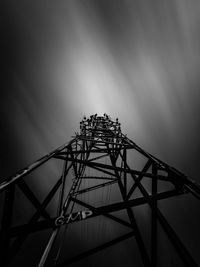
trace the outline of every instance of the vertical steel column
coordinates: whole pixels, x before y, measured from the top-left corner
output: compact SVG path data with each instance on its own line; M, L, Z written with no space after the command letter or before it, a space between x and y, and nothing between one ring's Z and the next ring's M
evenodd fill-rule
M126 208L128 216L134 231L135 231L135 237L141 256L142 261L145 267L149 267L151 266L149 257L143 240L138 226L134 215L132 209L129 207ZM115 168L115 174L118 179L118 183L121 194L124 201L126 201L128 200L126 195L124 189L123 185L121 181L121 177L119 175L117 170ZM110 153L110 157L112 165L116 168L116 162L117 158L114 158ZM124 162L124 165L127 166L127 162Z

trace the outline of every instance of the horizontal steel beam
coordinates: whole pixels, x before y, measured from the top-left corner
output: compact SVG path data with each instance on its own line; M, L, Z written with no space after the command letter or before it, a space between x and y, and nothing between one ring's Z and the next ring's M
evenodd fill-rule
M116 166L109 165L101 163L84 160L78 159L77 158L73 160L77 163L81 163L86 165L87 166L94 168L94 167L98 167L100 171L100 167L102 170L103 171L105 169L109 170L118 171L124 172L136 175L140 175L144 177L151 178L155 178L163 181L174 182L183 182L179 179L181 178L177 179L177 177L170 178L166 176L162 175L157 175L155 176L154 174L140 171L131 169L128 169ZM72 159L67 157L67 160L72 161Z
M98 185L86 188L73 193L72 196L76 196L90 191L98 189L104 187L111 185L118 182L118 179L114 179L114 180L101 184L98 184Z
M112 215L108 213L119 211L125 209L127 209L127 207L134 207L146 204L155 200L159 200L164 199L182 194L180 193L175 190L171 191L169 191L157 194L158 195L152 195L146 198L147 197L142 197L131 200L107 205L93 208L93 215L87 218L91 218L102 215L108 216L106 215ZM26 224L20 226L12 227L9 232L10 236L15 236L20 235L24 233L33 232L55 227L54 221L58 218L56 217L47 220L43 220L38 222ZM82 201L75 198L71 197L71 201L72 201L84 207L91 208L88 204Z
M143 205L156 200L160 200L179 195L183 194L183 192L179 192L176 190L170 190L172 191L168 191L156 194L157 195L151 195L147 197L142 197L130 200L107 205L94 208L96 209L95 216L98 215L102 215L106 213L109 213L125 209L128 207L135 207L141 205ZM84 202L81 201L72 197L71 200L80 205L84 206Z

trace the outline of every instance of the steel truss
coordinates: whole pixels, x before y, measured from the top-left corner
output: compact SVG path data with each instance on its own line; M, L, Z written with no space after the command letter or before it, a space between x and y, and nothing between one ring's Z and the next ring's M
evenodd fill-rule
M157 243L158 221L171 242L185 265L193 267L197 265L188 251L166 219L158 207L158 201L165 199L187 193L192 193L195 197L200 198L200 186L180 172L142 149L121 132L121 126L117 119L113 122L108 115L98 116L95 114L88 118L84 117L80 124L80 132L69 142L43 157L0 184L0 193L4 194L4 205L2 214L0 238L1 238L1 266L8 266L20 249L22 245L30 234L48 229L53 229L44 251L41 254L41 258L37 265L40 267L45 266L47 260L62 228L69 224L84 220L88 220L98 216L104 216L130 229L128 233L70 258L58 262L53 266L66 266L125 240L129 238L135 238L141 257L144 266L157 267ZM26 177L51 159L63 162L63 166L61 175L41 203L33 191L25 180ZM95 191L114 184L118 186L122 200L104 205L96 206L90 204L78 198L80 195ZM13 210L15 199L15 193L17 186L26 197L27 201L30 201L36 210L32 217L24 224L13 226ZM148 253L139 227L136 220L133 207L139 206L147 203L151 210L151 251ZM133 151L145 160L142 168L138 169L133 167L128 164L128 151ZM59 197L57 215L53 217L47 212L47 207L53 198L59 191ZM81 183L89 179L101 181L102 182L81 189ZM69 171L73 171L73 178L71 187L66 195L66 180L69 176ZM158 187L158 182L167 183L171 185L171 189L159 192ZM125 210L128 216L128 221L110 213ZM149 180L151 187L151 191L142 184L143 179ZM87 175L86 168L96 171L97 175ZM143 196L135 198L134 193L136 189L140 191ZM77 203L82 209L74 211L74 207ZM102 160L106 158L107 164Z

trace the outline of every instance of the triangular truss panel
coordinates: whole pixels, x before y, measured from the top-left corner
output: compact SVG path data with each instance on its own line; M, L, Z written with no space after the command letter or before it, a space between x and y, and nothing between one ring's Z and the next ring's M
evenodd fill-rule
M94 264L98 255L102 259L96 262L94 266L104 266L119 263L117 250L124 255L123 266L170 266L162 264L160 238L163 234L170 245L168 255L173 248L174 252L172 259L167 260L176 266L176 257L179 265L194 267L199 266L167 220L160 208L162 201L190 193L197 198L200 198L200 186L180 172L142 149L122 133L118 118L114 121L107 115L99 116L95 114L88 118L84 117L80 124L80 131L72 140L43 157L0 184L1 202L1 230L0 234L1 254L1 266L18 266L23 263L27 266L78 266ZM131 254L126 263L127 253ZM37 245L36 249L29 250Z

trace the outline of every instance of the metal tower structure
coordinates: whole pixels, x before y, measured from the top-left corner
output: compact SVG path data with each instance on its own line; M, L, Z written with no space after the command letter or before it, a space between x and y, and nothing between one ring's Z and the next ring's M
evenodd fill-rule
M159 207L162 200L189 193L200 199L200 186L182 173L145 151L123 134L117 118L114 122L108 115L99 116L95 114L88 118L84 117L80 124L80 132L75 135L72 140L43 157L0 184L1 202L1 230L0 234L1 254L1 266L11 266L27 239L37 233L48 231L45 235L45 245L41 245L41 251L37 256L37 266L67 266L117 244L128 239L134 239L143 265L154 267L158 266L158 225L162 228L181 260L184 266L196 267L197 264L166 219ZM107 241L100 244L96 241L92 242L92 247L88 248L85 244L78 253L66 252L70 245L67 241L67 233L72 225L76 225L76 235L80 234L77 229L82 227L83 234L89 232L85 223L92 221L92 239L95 239L95 227L102 230L104 237L109 237ZM48 190L45 197L41 198L35 190L42 182L44 171L40 176L39 172L49 161L56 161L61 168L59 177L55 177L50 189L47 185ZM150 218L149 240L147 242L142 233L142 229L136 219L135 208L148 205ZM33 208L33 213L25 215L25 222L16 224L15 200L20 197L21 193L24 198L20 203L30 202ZM122 235L114 236L106 233L112 231L112 223L124 229ZM102 227L102 222L98 224L97 219L104 217L111 225ZM37 176L37 186L35 187L29 182ZM52 201L56 209L48 208ZM149 247L146 246L149 241ZM100 237L100 241L104 240Z

